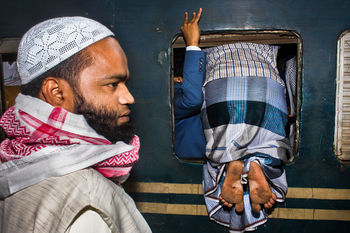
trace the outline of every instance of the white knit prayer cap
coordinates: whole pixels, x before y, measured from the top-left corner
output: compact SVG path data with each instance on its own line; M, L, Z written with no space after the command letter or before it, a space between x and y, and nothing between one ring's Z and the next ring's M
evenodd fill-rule
M21 41L18 49L17 64L20 77L23 85L28 83L34 79L60 63L75 54L81 50L98 41L109 36L114 36L113 32L103 25L91 19L75 16L77 17L63 17L51 19L40 23L36 25L26 32Z

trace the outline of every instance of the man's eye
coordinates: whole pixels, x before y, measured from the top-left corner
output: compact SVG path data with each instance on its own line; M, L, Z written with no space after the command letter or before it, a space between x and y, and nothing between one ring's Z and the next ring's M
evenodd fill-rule
M108 86L113 87L117 87L118 86L118 82L116 82L108 84Z

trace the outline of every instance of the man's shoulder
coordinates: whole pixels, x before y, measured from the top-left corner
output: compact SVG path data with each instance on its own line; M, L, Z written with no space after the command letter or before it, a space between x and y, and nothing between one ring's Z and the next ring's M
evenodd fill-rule
M101 190L108 190L112 191L119 187L107 179L94 169L89 168L77 171L61 176L51 177L47 179L13 194L10 198L32 197L33 199L40 198L41 200L46 199L50 200L54 196L61 199L71 199L77 197L82 200L84 199L89 200L95 196Z
M115 188L116 185L101 174L99 172L92 168L86 168L88 169L84 169L74 172L70 173L66 175L57 177L52 177L44 181L42 185L43 185L47 184L51 186L55 186L59 187L63 185L63 186L68 187L71 189L79 189L88 190L91 194L91 190L96 190L96 188L101 186L105 186L109 188Z
M34 212L42 207L51 211L54 212L69 206L73 209L78 210L90 205L101 202L104 198L111 199L117 194L121 194L125 191L120 186L113 183L99 173L95 169L90 168L84 169L61 176L52 177L19 191L8 197L4 201L7 207L12 206L19 209L24 208L30 209ZM29 203L26 207L17 204L19 203ZM78 213L73 211L73 215Z

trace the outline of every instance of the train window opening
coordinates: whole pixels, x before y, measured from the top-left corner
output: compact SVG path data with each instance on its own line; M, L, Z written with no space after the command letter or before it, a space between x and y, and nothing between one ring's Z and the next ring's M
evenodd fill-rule
M249 42L253 43L274 45L279 47L276 60L278 72L286 85L287 92L286 99L288 107L289 120L286 130L287 134L292 146L293 155L289 155L292 159L298 152L299 131L300 113L301 95L300 91L301 83L301 75L302 41L300 35L293 31L279 30L259 31L253 30L251 31L236 31L213 33L204 33L201 35L199 47L203 49L216 46L240 42ZM173 40L171 47L171 70L170 74L171 90L171 99L174 100L174 77L182 76L186 48L184 39L181 35L177 35ZM199 159L195 156L193 157L186 155L177 154L175 147L175 124L174 105L172 101L172 121L173 143L176 157L182 161L187 162L203 162L204 158ZM294 73L286 76L287 72L291 72Z
M14 105L15 99L20 91L20 87L21 83L17 69L16 58L17 60L17 51L20 40L20 38L2 38L0 41L0 86L1 84L0 93L1 98L0 105L1 116L5 110ZM1 141L4 137L4 134L5 133L1 132Z
M341 162L345 163L350 164L350 30L347 30L340 35L338 39L337 46L337 79L336 102L335 126L334 143L334 149L335 155Z

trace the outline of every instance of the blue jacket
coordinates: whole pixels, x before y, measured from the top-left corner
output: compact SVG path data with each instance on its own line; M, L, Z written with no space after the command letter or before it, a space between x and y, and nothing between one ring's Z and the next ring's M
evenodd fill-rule
M205 147L206 143L200 117L200 112L203 100L202 88L205 74L205 66L206 62L205 53L201 51L186 51L183 72L183 83L174 83L174 100L175 128L175 152L179 158L188 159L201 159L205 158Z

